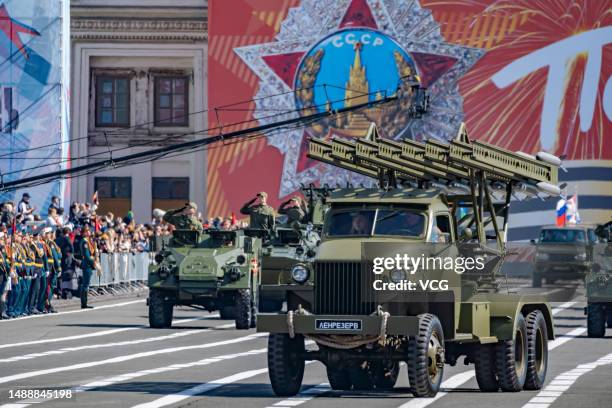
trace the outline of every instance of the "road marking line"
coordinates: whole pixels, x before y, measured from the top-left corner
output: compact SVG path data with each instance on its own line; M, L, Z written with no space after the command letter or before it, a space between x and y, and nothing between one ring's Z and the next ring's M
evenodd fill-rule
M110 364L119 363L135 359L153 356L155 355L166 354L190 350L196 350L237 343L256 339L263 336L268 335L265 333L257 333L233 339L211 343L196 345L167 348L132 354L124 355L107 359L76 364L65 366L27 372L4 377L0 377L0 384L23 379L30 378L42 375L75 370ZM199 331L200 333L209 332L209 329ZM233 326L232 323L226 326Z
M534 397L525 404L522 408L547 407L571 387L580 376L593 370L600 366L612 364L612 352L594 362L586 364L582 364L573 369L560 374L554 378L552 382L548 385ZM569 376L568 375L576 378L570 381L559 378ZM567 385L555 385L563 383ZM550 393L554 391L554 395Z
M81 309L61 312L49 314L42 314L26 316L13 319L4 320L0 320L0 323L5 323L21 321L29 319L39 318L44 317L46 318L56 316L79 313L96 311L104 309L124 306L132 304L145 302L145 299L119 303L105 305L95 306L95 308L89 309Z
M146 325L140 325L124 328L107 330L84 334L57 338L32 341L18 343L0 344L0 349L7 348L25 346L42 344L65 341L76 340L87 338L103 336L117 333L139 329L147 329L150 327ZM173 320L172 325L187 323L200 320L204 320L212 318L219 317L218 313L211 315L197 318L179 319Z
M313 399L318 396L325 393L331 391L330 385L327 383L322 383L298 393L297 395L275 403L267 408L292 407L298 406Z
M228 354L211 357L189 363L175 364L152 369L142 370L130 373L126 373L100 380L96 380L74 388L72 392L80 393L126 381L152 374L156 374L198 366L204 366L223 361L249 356L261 354L267 352L267 348L261 348L239 353ZM40 402L47 402L54 399L50 399L32 401L28 400L22 400L15 404L9 404L1 405L0 408L11 408L17 406L20 408L24 408L30 405Z
M112 343L103 343L72 347L63 348L36 353L32 353L19 356L16 356L4 359L0 359L0 363L5 363L32 359L45 356L65 354L71 352L92 349L96 349L114 347L127 346L160 341L169 340L201 333L203 330L188 330L190 331L177 332L162 336L151 337L134 340L128 340ZM224 326L233 326L233 324Z
M470 380L476 375L473 369L471 370L462 372L451 377L441 384L441 389L445 389L452 390L464 384ZM413 399L401 405L399 408L423 408L428 406L440 398L449 393L441 390L434 398ZM586 328L581 327L573 330L567 334L558 336L556 339L548 343L549 351L575 338L586 331ZM575 301L571 301L564 303L553 309L552 313L554 315L572 306L578 302Z

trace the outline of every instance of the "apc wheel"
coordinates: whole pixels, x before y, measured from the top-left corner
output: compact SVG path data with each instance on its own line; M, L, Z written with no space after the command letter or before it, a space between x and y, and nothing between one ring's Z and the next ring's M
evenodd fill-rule
M523 389L525 383L527 372L527 332L525 320L520 313L516 322L515 329L512 340L500 341L496 346L496 367L501 390L507 392L517 392Z
M484 392L497 392L499 389L499 383L495 367L495 344L483 344L478 346L474 355L475 369L476 379L480 390Z
M235 321L236 329L243 330L249 329L251 325L252 313L252 302L251 291L248 289L241 289L237 291L235 300L236 304L236 310Z
M532 277L532 287L535 288L540 288L542 285L542 277L541 273L534 271Z
M422 314L418 316L419 320L419 335L410 338L408 348L408 374L411 390L415 397L434 397L439 390L442 381L444 368L444 337L442 327L439 320L435 315L429 314Z
M328 380L330 385L333 390L350 390L352 385L348 369L342 368L335 368L327 366L326 368Z
M543 314L539 310L535 310L528 314L526 319L527 333L527 376L525 380L525 385L523 388L527 390L539 390L543 386L546 379L546 371L548 371L548 332L546 326L546 321Z
M170 301L166 300L163 292L155 289L150 291L149 302L149 323L151 328L170 328L172 323L173 313L173 305Z
M599 304L587 304L587 331L588 337L595 338L599 338L604 337L605 333L606 318L604 305Z
M397 381L399 373L399 362L395 361L383 361L372 363L371 369L374 380L374 384L377 389L392 389L395 385Z
M292 340L288 334L278 334L270 333L268 341L268 367L270 382L276 396L293 396L297 394L302 384L305 363L303 358L300 354L304 352L304 339L301 335L297 335Z

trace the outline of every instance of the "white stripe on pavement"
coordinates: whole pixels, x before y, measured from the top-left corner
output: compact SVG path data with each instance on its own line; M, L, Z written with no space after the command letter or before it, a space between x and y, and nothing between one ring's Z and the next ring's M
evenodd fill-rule
M89 312L118 307L124 306L132 304L145 302L145 299L138 300L119 303L105 305L95 306L95 308L87 309L80 309L55 313L47 314L42 314L26 316L17 318L4 320L0 320L0 323L6 323L22 321L27 319L31 319L44 317L46 318L70 314Z
M42 375L75 370L110 364L119 363L135 359L153 356L155 355L166 354L190 350L197 350L237 343L253 340L268 334L266 333L257 333L237 338L205 344L167 348L132 354L129 354L107 359L76 364L65 366L27 372L4 377L0 377L0 384L23 379L30 378ZM198 331L201 333L212 331L209 329Z
M327 383L323 383L300 392L295 396L286 399L273 404L273 405L266 407L269 408L294 407L307 402L318 396L327 392L331 391L330 385Z
M565 372L557 376L541 391L524 405L523 408L546 408L571 387L580 376L591 371L596 368L603 365L612 364L612 353L611 353L603 357L592 363L578 365L576 368Z
M25 346L43 344L57 342L76 340L87 338L103 336L138 329L144 329L149 328L149 326L143 325L139 325L130 327L100 331L78 335L56 338L39 340L17 343L0 344L0 349L7 348ZM206 316L197 318L177 319L172 321L172 325L179 324L218 317L219 317L218 313Z
M474 370L470 370L462 372L451 377L440 385L442 389L451 390L456 389L470 380L475 376ZM567 342L575 338L586 331L586 328L582 327L575 329L564 335L560 335L554 340L548 343L548 347L549 351L554 349ZM399 408L423 408L428 406L438 399L449 393L447 392L439 392L434 398L420 399L413 399L401 405ZM563 304L553 309L553 315L558 313L576 304L577 302L571 301Z
M100 380L96 380L77 387L72 391L78 393L85 392L90 390L109 386L121 382L127 381L148 375L156 374L188 368L198 366L204 366L219 362L247 356L262 354L267 352L267 348L261 348L243 352L216 356L189 363L175 364L169 366L165 366L153 369L148 369L119 375ZM15 404L7 404L0 406L0 408L10 408L16 406L20 408L26 407L34 403L51 401L47 399L42 401L38 400L35 402L33 401L23 400Z
M0 363L7 363L32 359L45 356L65 354L71 352L92 349L97 349L113 347L128 346L140 344L174 339L192 335L202 333L202 330L190 330L188 331L176 332L166 335L133 340L129 340L111 343L103 343L72 347L49 350L44 352L25 354L4 359L0 359ZM229 325L219 326L220 328L227 327L233 327L234 324Z
M178 393L167 395L151 402L136 405L131 408L158 408L177 403L190 397L200 395L211 391L226 385L256 376L268 372L267 367L262 369L250 370L222 378L193 387L184 390Z

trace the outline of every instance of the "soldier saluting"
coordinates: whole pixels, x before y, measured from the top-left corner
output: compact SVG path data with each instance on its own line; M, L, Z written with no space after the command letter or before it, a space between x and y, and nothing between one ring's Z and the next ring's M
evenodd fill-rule
M278 210L278 214L287 214L287 224L291 225L295 221L302 223L308 211L304 202L299 196L295 196L289 200L282 203Z
M196 216L197 206L195 202L188 202L181 208L168 210L163 216L163 220L168 223L174 225L178 229L196 230L201 232L204 228Z
M244 204L240 210L241 214L250 216L250 228L259 229L264 229L269 231L274 228L274 210L271 206L267 205L267 192L259 192L255 198Z

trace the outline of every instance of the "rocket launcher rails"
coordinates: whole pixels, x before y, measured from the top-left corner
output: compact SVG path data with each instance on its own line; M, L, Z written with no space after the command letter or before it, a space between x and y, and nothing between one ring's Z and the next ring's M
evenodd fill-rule
M375 125L371 124L367 137L353 140L335 139L329 141L310 139L308 157L326 163L371 177L378 178L382 185L401 183L407 181L421 184L429 182L435 185L469 185L478 173L492 190L501 184L518 187L522 192L534 196L540 193L553 196L559 195L558 178L558 169L562 160L545 152L534 157L512 152L480 141L470 141L464 124L462 124L457 137L448 143L432 140L422 143L411 140L396 141L380 138Z

